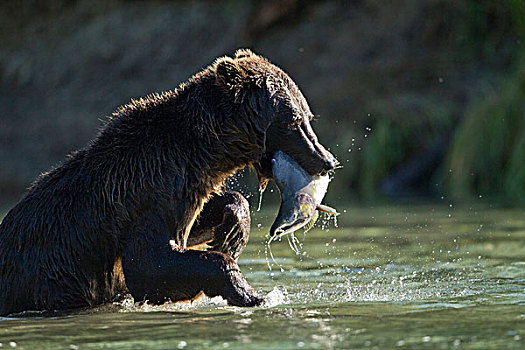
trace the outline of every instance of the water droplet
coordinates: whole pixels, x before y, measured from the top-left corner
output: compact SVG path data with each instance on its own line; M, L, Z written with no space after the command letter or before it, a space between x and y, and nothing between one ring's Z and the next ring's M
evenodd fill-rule
M259 199L258 203L257 212L259 212L261 210L263 195L264 190L259 189Z

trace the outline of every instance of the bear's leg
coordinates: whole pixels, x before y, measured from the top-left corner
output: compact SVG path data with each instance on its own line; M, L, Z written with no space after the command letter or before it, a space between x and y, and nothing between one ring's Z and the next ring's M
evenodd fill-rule
M188 247L198 246L204 243L208 246L210 250L221 252L230 255L233 259L237 260L242 251L248 242L250 230L250 214L248 201L239 193L234 191L218 194L214 194L205 205L199 217L198 221L192 228L187 243Z
M134 230L130 234L122 255L122 263L126 285L128 289L136 301L142 301L147 300L153 303L160 304L170 300L177 301L193 299L202 292L211 297L221 296L227 300L230 304L238 306L252 306L259 305L262 300L244 278L235 260L228 255L219 252L187 250L172 246L165 232L168 232L167 226L153 212L148 215L144 215L137 223Z

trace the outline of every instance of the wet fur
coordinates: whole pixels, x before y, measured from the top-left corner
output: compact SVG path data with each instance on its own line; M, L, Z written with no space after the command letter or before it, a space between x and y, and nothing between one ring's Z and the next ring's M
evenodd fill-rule
M175 240L178 249L184 252L191 227L211 194L220 191L226 179L238 169L250 165L261 170L260 162L265 152L266 130L276 118L275 99L269 98L269 77L287 77L284 73L265 59L248 51L238 51L235 58L221 58L175 90L133 101L117 110L110 118L97 137L84 148L71 154L62 164L38 178L21 201L7 214L0 226L0 315L27 310L65 309L96 305L116 298L127 291L120 261L127 245L135 239L133 232L145 222L149 225L156 225L143 219L152 213L162 219L166 227L143 227L144 232L163 232L147 239L162 241Z

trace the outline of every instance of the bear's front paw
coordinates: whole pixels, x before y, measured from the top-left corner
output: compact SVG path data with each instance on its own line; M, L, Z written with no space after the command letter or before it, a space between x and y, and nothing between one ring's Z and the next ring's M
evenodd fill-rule
M263 298L256 296L255 296L250 303L249 303L244 306L249 307L253 307L261 305L264 301L264 298Z
M230 305L250 307L261 305L264 299L258 296L255 290L246 280L240 271L236 269L228 270L226 274L227 281L224 290L224 296Z
M230 305L245 307L252 307L261 305L263 303L264 299L258 296L258 295L251 285L248 284L248 283L239 271L237 270L228 273L231 283L228 283L225 289L224 297L225 297Z
M189 251L185 253L196 254L203 259L201 264L198 265L201 273L200 278L203 283L202 289L208 297L221 296L227 300L230 305L247 307L251 307L259 305L264 301L259 297L254 289L246 280L242 274L236 262L229 256L225 254L211 251L205 252L192 252Z

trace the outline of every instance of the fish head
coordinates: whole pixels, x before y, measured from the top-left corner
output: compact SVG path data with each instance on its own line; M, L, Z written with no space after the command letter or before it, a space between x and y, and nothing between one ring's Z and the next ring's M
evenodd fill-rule
M316 213L316 205L314 199L309 195L305 193L297 193L296 195L282 198L282 200L278 215L270 230L270 237L281 236L296 231L304 226L313 218Z
M289 156L285 153L279 150L274 155L272 162L273 176L281 195L281 204L278 215L270 230L270 237L281 236L293 232L309 224L310 228L315 223L317 216L316 210L322 211L334 215L338 214L334 209L321 204L323 198L327 190L330 179L329 175L311 175Z

